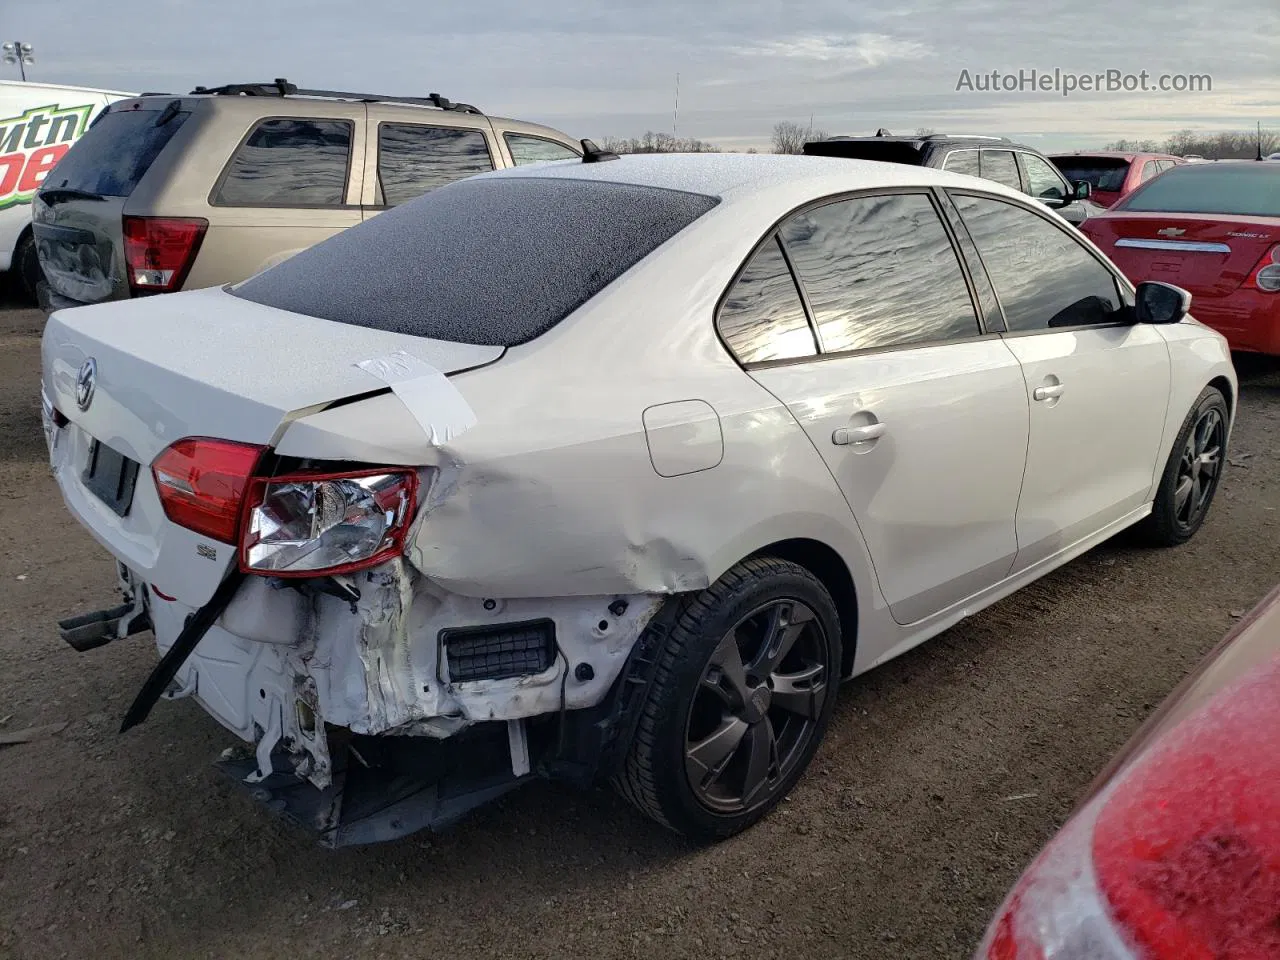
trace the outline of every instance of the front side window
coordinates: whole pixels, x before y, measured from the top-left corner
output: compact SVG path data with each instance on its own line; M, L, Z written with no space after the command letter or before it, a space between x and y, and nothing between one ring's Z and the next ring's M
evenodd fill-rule
M748 363L813 356L817 347L794 279L775 237L767 241L756 253L737 279L720 309L718 323L721 336L740 362Z
M924 193L859 197L835 202L798 213L782 225L779 232L809 300L824 352L871 349L950 340L979 334L976 315L955 251L930 199Z
M943 169L949 172L972 176L980 176L978 150L957 150L949 153L944 162Z
M581 159L579 154L563 144L535 136L510 133L506 133L504 137L513 160L517 166L535 163L558 161L572 159Z
M214 203L219 205L289 207L341 206L345 201L353 128L349 121L320 119L276 118L261 121L235 153L217 190Z
M1022 190L1015 157L1012 151L996 150L981 150L981 176L986 179L994 181L1018 190Z
M1122 304L1114 275L1069 233L1030 211L998 199L952 194L999 297L1009 332L1017 332L1118 322L1122 319Z
M1020 157L1027 182L1026 192L1031 196L1043 200L1062 200L1068 195L1061 177L1047 162L1032 154L1022 153Z
M381 123L378 129L378 179L381 205L395 206L445 184L494 169L486 137L482 131L475 129L407 124Z

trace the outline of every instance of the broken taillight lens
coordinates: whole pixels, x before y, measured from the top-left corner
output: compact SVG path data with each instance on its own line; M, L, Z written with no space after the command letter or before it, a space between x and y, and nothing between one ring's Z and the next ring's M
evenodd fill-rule
M134 294L171 292L180 289L195 259L208 226L208 221L202 218L172 218L125 216L123 220L124 249L129 285Z
M240 557L241 568L247 572L293 577L341 574L376 565L402 552L416 502L418 475L413 469L373 469L354 473L336 474L303 474L252 480L249 489Z
M193 437L177 441L161 453L152 464L152 471L159 497L167 518L175 524L228 544L236 543L244 490L266 447L209 438Z
M1003 905L977 955L978 960L1256 960L1280 956L1280 753L1275 747L1280 724L1280 663L1279 659L1230 686L1154 744L1071 820L1032 864Z

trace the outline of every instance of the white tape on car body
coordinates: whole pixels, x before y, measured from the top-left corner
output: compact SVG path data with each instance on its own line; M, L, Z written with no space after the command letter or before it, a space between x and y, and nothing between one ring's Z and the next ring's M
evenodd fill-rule
M445 374L419 358L401 350L384 356L360 361L354 365L388 384L423 429L432 445L445 444L476 424L478 418L461 393Z

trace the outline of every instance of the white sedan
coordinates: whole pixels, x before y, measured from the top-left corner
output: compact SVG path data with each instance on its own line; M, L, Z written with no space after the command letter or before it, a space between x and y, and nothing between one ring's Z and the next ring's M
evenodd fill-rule
M370 842L445 823L534 776L613 784L645 814L699 841L727 837L765 815L802 776L831 718L837 681L881 664L1134 524L1159 545L1187 541L1206 517L1221 472L1238 390L1225 340L1187 316L1188 295L1161 283L1134 287L1081 235L1034 201L992 182L902 165L804 157L607 155L589 149L586 160L504 171L448 185L332 238L237 286L63 311L50 317L43 340L45 422L55 474L70 511L118 560L122 605L62 622L62 635L79 650L151 629L164 656L126 716L125 728L142 721L157 698L190 696L250 746L222 764L254 793L335 845Z

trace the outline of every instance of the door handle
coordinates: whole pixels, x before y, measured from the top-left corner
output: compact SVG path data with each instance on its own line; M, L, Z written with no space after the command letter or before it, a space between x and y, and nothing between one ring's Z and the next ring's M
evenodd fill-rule
M1033 392L1033 398L1037 401L1045 401L1051 399L1059 398L1063 393L1065 389L1065 385L1061 383L1057 383L1051 385L1036 387Z
M861 426L836 429L832 435L832 443L836 445L847 445L866 442L878 439L886 432L887 428L886 424L882 422L875 422Z

